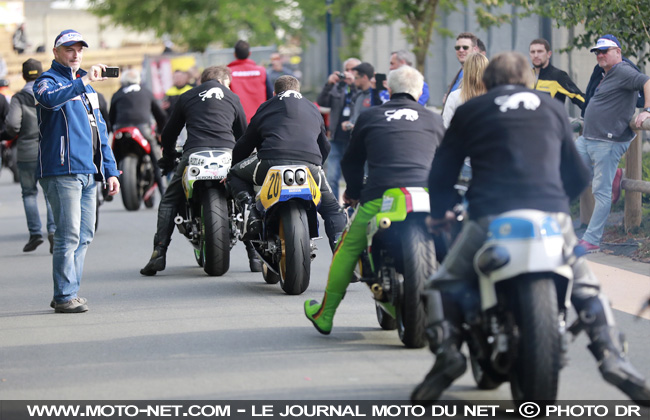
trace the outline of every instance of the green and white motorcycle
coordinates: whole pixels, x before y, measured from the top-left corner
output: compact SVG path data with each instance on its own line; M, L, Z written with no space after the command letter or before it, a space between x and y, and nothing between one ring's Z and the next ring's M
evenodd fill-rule
M425 282L437 269L436 251L433 238L426 229L425 220L430 211L429 196L426 188L393 188L384 192L380 212L368 222L367 231L368 245L360 257L359 268L355 275L370 288L376 303L377 318L381 327L387 330L397 329L401 340L408 348L421 348L427 343L425 333L425 309L420 297Z
M236 220L238 216L222 180L225 179L231 166L232 158L230 149L215 149L199 151L190 155L188 164L183 173L182 182L186 198L185 205L179 209L179 214L174 220L180 233L186 237L194 247L194 253L196 261L209 276L221 276L228 271L230 263L230 251L237 241L237 229Z

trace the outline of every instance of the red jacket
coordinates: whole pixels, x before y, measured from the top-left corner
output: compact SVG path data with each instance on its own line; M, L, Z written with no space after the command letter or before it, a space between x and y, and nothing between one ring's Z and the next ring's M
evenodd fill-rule
M256 64L253 60L249 59L240 60L236 59L228 65L232 72L232 78L230 87L232 91L239 96L247 118L248 123L257 110L260 105L268 99L267 86L267 78L265 68Z

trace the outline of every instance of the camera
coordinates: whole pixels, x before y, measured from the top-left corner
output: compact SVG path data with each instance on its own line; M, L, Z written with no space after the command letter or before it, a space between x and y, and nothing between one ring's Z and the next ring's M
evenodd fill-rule
M346 79L346 76L344 72L338 72L337 74L338 78L342 81Z
M104 77L115 78L119 77L119 67L106 67L106 70L103 70L101 76Z

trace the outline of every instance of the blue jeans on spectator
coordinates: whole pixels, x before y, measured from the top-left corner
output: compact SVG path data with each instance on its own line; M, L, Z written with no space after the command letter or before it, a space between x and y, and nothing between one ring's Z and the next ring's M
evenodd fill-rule
M342 174L341 169L341 161L347 147L347 144L339 141L331 141L331 149L325 164L325 169L327 180L337 201L340 199L339 190L339 182Z
M613 180L620 160L629 147L631 141L623 142L588 140L581 136L576 140L576 147L583 161L591 171L592 181L592 191L595 201L594 210L587 229L582 239L591 244L596 245L600 244L606 221L611 209L611 196Z
M73 175L54 176L41 178L40 182L50 203L53 211L56 228L54 238L53 261L54 298L56 303L62 303L77 297L82 275L85 256L88 247L94 236L96 201L97 189L93 174L71 174Z
M42 236L42 225L39 213L37 200L38 192L36 180L36 173L37 161L32 162L17 162L18 167L23 203L29 232L30 236ZM47 233L54 233L56 227L51 207L46 195L45 200L47 215Z

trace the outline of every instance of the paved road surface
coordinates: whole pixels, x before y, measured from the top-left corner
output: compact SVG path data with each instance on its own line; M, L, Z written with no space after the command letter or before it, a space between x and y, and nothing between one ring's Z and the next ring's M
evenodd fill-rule
M312 284L303 296L286 296L277 285L266 285L259 274L249 272L243 246L234 248L230 272L220 278L207 277L194 261L189 243L176 232L170 248L167 270L154 277L142 277L138 271L150 257L156 210L124 211L120 197L102 207L99 230L88 252L81 293L89 301L90 311L85 314L54 314L48 305L52 296L51 259L46 243L32 253L21 253L27 234L18 185L10 183L8 171L2 171L0 185L0 400L27 399L198 399L405 400L431 366L433 358L427 349L405 350L395 332L379 330L370 293L364 285L353 284L339 310L331 336L320 336L302 315L302 302L307 298L321 298L331 257L326 241L321 239L318 255L313 264ZM635 321L630 313L650 290L648 275L634 277L635 289L628 290L628 270L607 275L610 289L618 291L616 317L629 337L632 359L645 375L650 377L649 320ZM594 360L585 348L587 342L584 336L570 346L570 365L561 372L560 399L624 400L624 395L601 380ZM464 375L444 396L449 399L511 399L507 384L494 391L476 391L470 374Z

